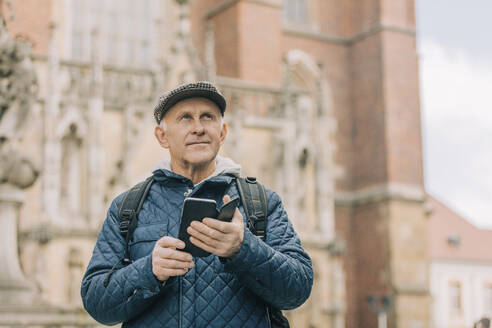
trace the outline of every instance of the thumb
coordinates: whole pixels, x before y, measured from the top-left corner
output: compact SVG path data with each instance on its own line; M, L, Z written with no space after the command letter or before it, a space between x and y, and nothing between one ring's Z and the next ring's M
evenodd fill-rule
M235 222L239 223L244 224L243 219L243 217L241 213L238 208L236 208L232 219L231 222Z
M224 204L228 203L231 199L229 195L228 196L227 194L223 196L223 202Z

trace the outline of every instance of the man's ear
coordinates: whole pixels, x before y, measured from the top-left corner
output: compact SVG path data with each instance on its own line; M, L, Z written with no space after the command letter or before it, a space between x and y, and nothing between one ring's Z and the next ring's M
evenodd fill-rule
M163 128L159 125L157 125L154 130L154 134L158 142L163 148L167 149L169 148L169 144L167 139L167 135Z
M220 134L220 144L222 145L224 143L227 133L227 126L225 122L222 125L221 131Z

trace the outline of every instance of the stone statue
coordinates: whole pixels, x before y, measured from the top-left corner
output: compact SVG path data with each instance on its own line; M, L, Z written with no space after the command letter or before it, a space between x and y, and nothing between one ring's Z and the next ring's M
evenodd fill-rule
M17 149L21 137L33 102L37 93L37 86L36 77L29 56L30 49L28 43L24 41L10 39L3 21L0 17L0 184L8 183L13 186L23 189L32 185L40 172L32 162Z
M37 87L36 76L29 57L30 50L28 42L10 39L4 23L0 16L0 220L2 227L0 231L0 238L3 242L0 251L0 257L2 261L0 268L0 304L28 304L33 300L32 284L26 281L20 268L17 245L17 231L19 210L24 198L24 194L22 190L32 185L39 175L39 171L31 160L19 150L19 146L30 111L37 94Z

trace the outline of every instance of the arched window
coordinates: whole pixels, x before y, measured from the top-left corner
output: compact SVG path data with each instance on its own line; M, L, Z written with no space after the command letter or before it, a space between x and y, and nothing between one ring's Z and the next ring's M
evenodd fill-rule
M83 168L82 153L82 140L77 133L77 127L75 124L71 124L68 132L61 140L62 151L61 164L61 187L60 198L62 206L70 213L79 213L82 208L82 195L81 191L82 187L82 172Z
M107 0L103 1L93 0L84 1L72 0L70 4L71 30L71 43L70 52L71 58L79 60L90 60L91 33L95 28L100 35L104 61L115 65L126 66L145 66L149 64L153 18L152 17L152 0Z
M328 240L334 237L334 201L333 197L334 177L332 150L335 144L330 126L334 124L334 119L329 110L331 103L327 86L322 75L321 67L312 59L310 55L298 49L288 51L286 58L286 83L290 94L286 96L291 98L289 109L295 120L295 133L284 152L295 155L297 166L291 164L286 168L291 179L286 191L289 196L289 200L297 213L312 213L309 218L301 223L312 233L318 233Z

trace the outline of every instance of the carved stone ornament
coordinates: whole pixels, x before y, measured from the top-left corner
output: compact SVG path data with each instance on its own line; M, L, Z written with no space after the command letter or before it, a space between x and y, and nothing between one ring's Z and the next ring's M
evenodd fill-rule
M22 135L28 119L29 112L36 97L38 88L35 73L29 57L30 49L29 44L22 40L14 40L10 39L3 22L0 17L0 160L0 183L7 183L20 188L26 188L33 184L39 172L33 163L15 148Z
M35 73L29 58L29 45L23 41L10 39L3 22L0 17L0 215L2 226L0 233L0 238L3 242L0 248L0 257L2 261L0 268L0 304L29 304L32 299L32 284L25 280L19 264L17 241L17 230L20 207L25 199L23 190L34 183L39 173L33 162L20 152L18 148L26 121L30 119L29 113L37 93L37 85Z
M24 40L11 40L0 17L0 137L10 139L19 137L25 124L26 119L33 102L36 98L38 87L34 70L29 57L30 49L30 45Z

